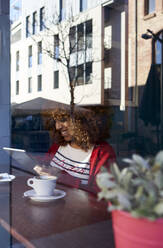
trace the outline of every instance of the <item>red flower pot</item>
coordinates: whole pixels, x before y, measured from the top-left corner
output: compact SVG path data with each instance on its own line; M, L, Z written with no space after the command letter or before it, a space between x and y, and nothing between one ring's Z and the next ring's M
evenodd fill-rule
M158 219L154 221L150 221L146 219L142 218L135 218L133 217L128 213L124 211L120 211L116 210L117 211L112 211L112 219L114 234L114 236L116 248L163 248L163 218Z

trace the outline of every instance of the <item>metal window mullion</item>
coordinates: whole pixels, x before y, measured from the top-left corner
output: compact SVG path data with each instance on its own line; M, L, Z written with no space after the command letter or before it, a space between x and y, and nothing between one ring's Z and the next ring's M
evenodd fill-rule
M75 45L76 49L75 47L76 53L75 51L76 55L76 59L75 70L75 84L77 84L77 80L78 72L77 67L78 69L78 33L77 24L75 27L75 34L76 32L75 37Z
M83 68L84 66L83 70L84 68L84 84L86 84L86 53L87 55L86 48L86 21L84 24L84 61L83 65L84 63Z

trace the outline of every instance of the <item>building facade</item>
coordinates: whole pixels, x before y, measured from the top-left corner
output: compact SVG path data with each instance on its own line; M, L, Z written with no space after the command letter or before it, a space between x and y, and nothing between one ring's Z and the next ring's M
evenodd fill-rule
M20 103L40 97L69 104L71 99L70 94L70 83L75 89L75 103L83 105L111 105L114 112L111 144L115 145L118 155L122 150L122 155L134 151L148 153L153 153L161 147L163 143L163 102L161 102L163 85L161 75L163 56L162 40L163 20L163 1L150 0L134 1L130 0L86 1L56 0L58 1L27 1L23 0L21 6L20 17L11 25L11 97L12 103Z
M38 97L42 97L60 102L70 103L70 82L74 79L75 89L75 103L84 105L93 104L101 104L108 103L109 99L112 104L118 106L123 110L125 107L125 85L127 81L127 58L126 54L127 50L127 11L128 13L127 1L115 1L111 0L107 1L70 1L65 1L61 0L55 1L50 0L46 1L30 1L22 0L15 3L17 14L11 28L11 99L12 103L21 103Z

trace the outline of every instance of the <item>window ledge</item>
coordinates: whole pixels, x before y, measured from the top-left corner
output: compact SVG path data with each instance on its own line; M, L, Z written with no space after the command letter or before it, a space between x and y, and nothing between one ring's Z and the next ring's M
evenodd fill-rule
M156 16L156 13L151 13L146 15L145 15L143 19L146 20L150 19Z

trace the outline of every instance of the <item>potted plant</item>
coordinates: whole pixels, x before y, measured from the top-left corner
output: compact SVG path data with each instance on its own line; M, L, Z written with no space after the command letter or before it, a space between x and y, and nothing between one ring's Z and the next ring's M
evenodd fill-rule
M109 202L107 210L112 212L112 219L114 234L116 248L163 248L163 151L160 151L155 157L144 158L138 155L134 154L131 159L124 159L124 161L128 163L127 167L121 170L118 167L116 163L112 164L109 173L103 167L101 172L97 176L97 183L101 191L97 194L99 199L105 199Z

